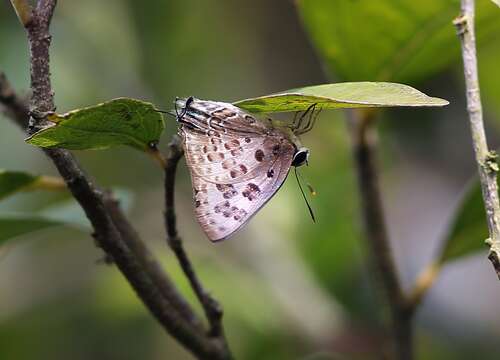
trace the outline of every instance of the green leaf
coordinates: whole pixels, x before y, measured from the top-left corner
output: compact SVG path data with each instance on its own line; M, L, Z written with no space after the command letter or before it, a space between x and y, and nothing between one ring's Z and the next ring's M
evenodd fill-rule
M238 101L233 104L254 113L265 112L281 112L305 110L313 104L317 104L318 108L325 109L354 108L379 107L403 107L442 106L447 105L448 101L438 98L430 97L409 86L401 84L381 82L347 82L345 83L327 84L288 90L278 93Z
M101 104L71 111L62 115L52 114L47 117L54 124L39 131L26 140L30 144L42 147L56 147L74 150L103 149L119 145L127 145L143 151L148 151L150 147L158 142L164 127L163 116L156 110L152 104L129 98L118 98Z
M441 254L439 260L440 263L448 262L487 248L484 241L488 238L488 230L480 184L477 178L466 191L456 212L450 223L449 230L445 238Z
M11 214L0 214L0 246L4 244L8 240L15 237L56 225L62 225L62 223L48 219L35 215Z
M67 199L47 207L36 213L0 213L0 246L8 240L15 237L23 235L46 228L56 226L68 226L72 228L84 231L91 231L91 226L82 209L74 199ZM113 194L119 200L121 208L126 212L129 211L133 202L133 195L129 190L119 188L114 190Z
M459 44L454 27L449 24L460 13L460 0L454 0L386 0L382 1L364 0L349 1L341 0L298 0L296 3L304 25L325 64L329 73L342 80L349 81L369 80L384 81L393 81L409 83L425 79L445 68L450 64L460 62ZM500 29L497 13L491 11L492 5L489 0L477 0L476 25L479 46L488 41L496 41L494 36Z
M23 172L19 171L9 171L0 169L0 200L16 192L23 190L33 184L37 182L41 177L33 175Z

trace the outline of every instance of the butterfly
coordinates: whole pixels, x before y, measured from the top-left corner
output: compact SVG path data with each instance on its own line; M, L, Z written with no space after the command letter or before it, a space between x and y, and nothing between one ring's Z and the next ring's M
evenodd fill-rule
M201 100L191 97L176 100L176 113L179 124L179 134L182 138L187 165L189 169L193 187L195 215L202 229L210 240L215 242L228 238L249 221L276 193L284 182L292 166L298 167L308 163L309 150L301 144L298 135L310 130L316 118L313 105L290 127L269 119L265 122L229 103ZM308 112L310 116L306 119Z

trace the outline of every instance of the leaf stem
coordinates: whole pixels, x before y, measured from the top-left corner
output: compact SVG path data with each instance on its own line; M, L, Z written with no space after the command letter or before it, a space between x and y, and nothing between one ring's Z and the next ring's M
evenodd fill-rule
M421 303L423 298L435 282L442 268L442 264L438 263L430 263L423 269L417 277L410 293L407 300L409 308L415 309Z
M30 22L32 19L32 11L33 11L31 6L27 0L11 0L11 3L21 24L26 27Z
M456 27L458 36L461 42L466 91L467 107L473 144L482 191L489 232L489 238L487 242L490 246L489 257L500 280L500 211L497 182L497 175L498 167L496 163L496 154L488 149L486 135L484 127L478 75L474 24L475 10L475 0L461 0L461 14L452 22Z
M32 184L23 190L36 190L40 189L45 190L53 190L58 191L63 190L67 190L66 184L62 178L50 176L41 176Z
M159 166L163 169L166 167L167 161L165 157L163 155L158 149L156 145L150 147L147 152Z

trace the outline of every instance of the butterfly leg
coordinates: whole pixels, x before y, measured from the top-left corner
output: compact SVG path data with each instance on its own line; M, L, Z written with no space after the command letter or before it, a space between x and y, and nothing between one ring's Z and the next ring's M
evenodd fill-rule
M309 120L306 126L302 129L300 131L301 134L305 133L309 131L313 128L317 118L318 118L319 114L320 113L322 109L317 110L319 111L313 111L310 115Z
M296 123L294 123L293 128L292 130L298 134L304 133L303 129L307 128L309 125L311 121L311 116L314 112L315 106L316 108L316 103L311 105L301 114L301 115ZM303 124L304 120L307 120L307 122L304 127Z

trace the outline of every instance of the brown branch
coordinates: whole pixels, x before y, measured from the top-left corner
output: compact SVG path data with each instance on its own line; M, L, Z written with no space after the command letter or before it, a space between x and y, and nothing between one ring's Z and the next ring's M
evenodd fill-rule
M29 115L29 109L27 105L26 100L18 96L8 81L5 74L2 72L0 72L0 102L3 106L3 110L7 116L15 121L23 130L27 127L28 123Z
M171 280L163 270L158 262L140 238L137 232L130 223L120 208L117 200L113 197L111 193L105 193L103 199L104 203L109 214L114 223L128 247L135 253L138 259L146 270L162 294L164 298L169 299L184 318L201 332L204 331L200 320L195 314L187 302L178 292Z
M222 324L222 308L218 303L203 287L195 272L187 255L184 249L182 241L178 234L176 225L175 202L175 181L177 164L184 154L180 142L180 138L175 134L169 145L169 152L166 160L165 171L165 224L167 232L167 240L170 247L175 254L183 271L190 282L191 286L203 308L210 325L210 336L220 338L221 342L225 344L225 339Z
M373 122L374 113L371 109L366 110L351 110L351 121L355 163L357 171L358 185L360 190L362 211L372 266L375 270L391 316L394 359L411 360L413 356L412 335L412 309L408 307L406 299L398 278L389 243L379 185L378 174L375 162L375 154L377 135Z
M45 149L45 153L50 157L75 198L83 208L95 231L94 236L99 245L116 264L144 303L155 317L169 333L199 358L214 359L227 359L231 357L226 348L221 346L220 342L206 336L201 330L191 309L168 279L114 202L109 200L86 176L70 152L60 149ZM32 15L31 21L26 26L30 48L31 80L32 96L30 113L34 115L30 120L33 129L42 127L45 120L43 115L55 109L50 79L49 58L50 35L49 30L50 23L56 4L56 0L40 0ZM15 118L18 124L23 124L27 113L25 105L16 110L17 98L13 90L4 97L5 91L0 91L0 102L8 109L8 114ZM0 81L2 90L11 89L4 76Z
M466 90L467 106L474 150L476 158L489 231L489 238L487 242L490 246L489 258L492 263L500 280L500 211L497 182L497 176L498 166L496 162L496 155L493 151L489 151L484 127L478 75L474 25L475 5L474 0L461 0L461 14L453 22L457 29L457 33L462 45L462 54L464 69Z
M138 295L151 312L170 334L175 337L189 349L198 354L209 354L213 352L212 346L198 329L192 326L181 316L174 304L163 296L153 278L144 270L143 265L123 240L120 232L107 211L102 198L102 193L94 188L69 152L58 149L50 149L45 151L52 160L75 198L83 208L95 231L93 235L99 245L114 262L127 279Z

